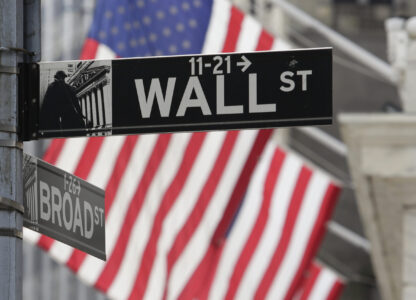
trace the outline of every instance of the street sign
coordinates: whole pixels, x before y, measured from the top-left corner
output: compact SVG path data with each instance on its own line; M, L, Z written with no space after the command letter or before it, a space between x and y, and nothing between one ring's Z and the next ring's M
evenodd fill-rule
M30 104L29 115L38 115L34 120L31 116L32 124L23 128L29 128L29 132L25 133L25 139L61 137L191 131L224 130L254 128L266 128L283 126L328 124L332 123L332 48L327 48L301 50L215 54L105 60L51 62L39 63L39 96L34 108Z
M24 226L86 252L103 260L106 260L105 247L105 234L104 191L75 176L32 156L24 154L23 170L24 202L25 211L24 216Z

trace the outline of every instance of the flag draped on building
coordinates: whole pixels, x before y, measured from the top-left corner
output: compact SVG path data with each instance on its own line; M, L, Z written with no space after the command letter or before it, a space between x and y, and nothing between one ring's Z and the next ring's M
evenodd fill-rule
M106 190L105 206L107 263L47 237L25 230L25 238L36 243L75 272L82 280L116 299L292 299L299 291L305 272L313 259L338 194L339 189L325 173L307 166L300 157L278 147L271 141L272 129L220 132L102 137L53 140L44 159ZM91 30L82 54L82 58L109 58L133 56L266 50L287 48L287 44L269 34L252 18L244 14L225 0L147 0L99 0Z

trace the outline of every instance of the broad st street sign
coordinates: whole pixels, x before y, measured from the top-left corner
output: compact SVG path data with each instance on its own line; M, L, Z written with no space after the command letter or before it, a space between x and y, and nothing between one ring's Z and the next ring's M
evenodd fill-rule
M24 226L86 252L103 260L106 260L105 247L105 225L104 202L104 191L79 178L30 155L24 154L23 174L24 188Z
M36 101L26 102L28 114L24 117L27 121L24 138L28 140L38 138L151 133L166 132L222 130L253 128L266 128L284 126L330 124L332 120L332 50L328 48L317 49L239 53L103 60L52 62L44 62L34 66L38 75L39 82L34 83Z

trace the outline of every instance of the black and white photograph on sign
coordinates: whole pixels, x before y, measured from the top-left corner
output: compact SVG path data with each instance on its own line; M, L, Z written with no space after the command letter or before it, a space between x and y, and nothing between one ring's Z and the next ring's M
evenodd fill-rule
M111 135L112 119L111 69L109 61L69 61L67 62L59 62L52 64L40 64L40 102L39 129L41 133L56 132L74 131L83 132L88 136Z

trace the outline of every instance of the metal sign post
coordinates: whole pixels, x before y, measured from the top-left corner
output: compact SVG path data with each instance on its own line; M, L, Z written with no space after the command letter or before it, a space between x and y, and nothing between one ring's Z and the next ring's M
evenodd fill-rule
M1 172L0 181L0 299L22 299L22 222L23 218L22 199L22 176L21 171L22 145L18 140L17 128L18 128L17 83L18 63L22 61L22 54L17 49L22 48L23 32L22 28L23 16L21 1L0 0L0 127L0 168Z
M0 299L22 299L22 243L23 203L22 171L22 144L19 138L18 129L22 127L17 123L21 116L21 107L18 102L18 75L20 71L18 64L24 61L33 63L40 60L40 0L18 0L14 1L0 0L0 105L0 168L1 172L0 183Z
M29 112L25 118L25 140L40 138L150 133L265 128L298 125L313 125L330 124L332 120L332 50L328 48L317 49L205 55L195 55L107 60L48 62L32 65L30 79L31 88L21 87L36 96L37 102L26 102ZM37 77L39 82L33 82Z

